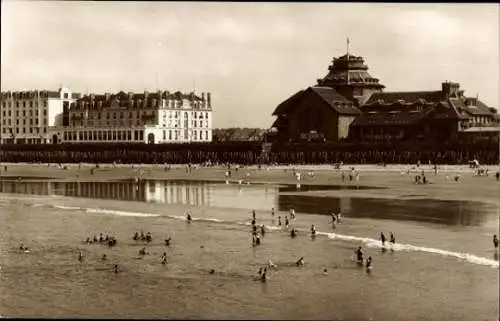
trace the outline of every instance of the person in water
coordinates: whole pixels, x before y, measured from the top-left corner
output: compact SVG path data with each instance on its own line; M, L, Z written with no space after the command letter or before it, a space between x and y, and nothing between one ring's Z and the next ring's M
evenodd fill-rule
M311 233L314 237L316 234L316 229L314 225L314 223L311 227Z
M191 214L188 212L187 213L187 220L189 224L192 220Z
M99 243L102 243L104 239L103 235L101 232L99 238Z
M359 246L357 250L356 251L357 259L358 263L363 262L363 251L362 246Z
M256 219L256 211L254 210L252 210L252 217L255 222Z
M383 232L381 232L380 237L382 245L383 246L385 246L386 238Z
M98 240L96 236L94 234L93 239L93 241L95 244Z
M394 245L396 241L395 238L395 236L393 232L391 232L390 239L390 244L391 242L393 246Z
M289 221L287 216L285 216L285 225L288 229L289 225Z
M255 243L256 245L260 245L261 244L261 240L259 235L256 235L255 238Z
M278 226L282 226L281 217L282 216L278 216Z
M298 235L297 234L295 227L294 229L293 227L290 233L291 237L294 238Z
M266 225L262 224L260 229L261 231L261 235L264 236L265 236L266 231L265 230L265 226Z
M368 273L370 273L372 269L372 258L373 257L369 256L366 261L366 269Z
M138 232L135 232L133 238L133 240L138 240L139 239L139 235Z
M495 250L496 249L498 249L499 241L497 236L496 233L493 237L493 242Z
M275 209L274 206L271 210L271 216L275 216Z
M144 240L145 239L145 235L143 231L141 229L141 233L140 236L141 240Z
M304 257L300 257L296 262L296 265L299 267L304 265Z
M165 244L166 246L170 246L171 238L170 236L168 239L165 239Z
M265 283L267 280L267 268L264 268L262 274L261 272L260 278L261 282Z

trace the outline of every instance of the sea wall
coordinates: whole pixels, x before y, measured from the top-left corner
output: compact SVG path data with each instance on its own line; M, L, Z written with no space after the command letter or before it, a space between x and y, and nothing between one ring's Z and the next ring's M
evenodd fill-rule
M263 149L262 142L221 142L217 143L168 144L149 145L145 144L70 144L48 145L0 145L0 162L86 163L165 163L174 164L211 162L216 163L231 163L250 164L265 163L294 164L319 164L340 162L362 164L378 164L382 163L391 164L421 163L454 164L463 164L473 159L477 159L481 164L497 164L499 157L499 145L494 143L457 144L453 145L431 144L376 144L370 143L316 144L312 143L302 144L275 144L270 148Z

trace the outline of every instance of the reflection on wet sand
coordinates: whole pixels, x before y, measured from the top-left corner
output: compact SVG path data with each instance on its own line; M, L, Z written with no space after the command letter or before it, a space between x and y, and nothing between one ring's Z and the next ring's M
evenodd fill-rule
M0 192L34 195L52 195L128 201L153 202L167 204L214 207L237 208L244 208L251 207L257 210L270 210L273 206L281 211L287 211L292 207L299 213L322 214L341 213L350 217L371 218L416 221L453 225L474 226L481 225L489 219L495 219L498 209L491 205L475 202L420 199L405 200L397 199L333 197L322 197L303 195L283 195L282 192L291 192L327 189L329 186L310 186L304 185L298 188L294 185L287 186L253 185L235 185L204 181L159 181L151 180L137 181L89 182L76 182L26 181L18 180L16 181L0 181ZM339 189L339 186L330 186L330 189Z

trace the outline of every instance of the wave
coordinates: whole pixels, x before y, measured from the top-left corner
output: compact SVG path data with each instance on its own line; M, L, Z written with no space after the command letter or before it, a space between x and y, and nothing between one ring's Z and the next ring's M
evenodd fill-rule
M385 248L397 251L422 252L436 254L444 256L457 258L474 264L488 266L494 268L499 268L499 261L482 257L468 253L456 252L434 248L424 247L407 244L395 243L397 244L386 246ZM186 221L186 216L182 215L163 215L151 213L137 212L132 212L94 208L90 208L74 207L58 205L53 205L53 207L65 210L81 210L90 213L99 213L116 215L121 216L152 217L164 217ZM329 232L321 232L317 231L316 236L325 236L333 240L341 240L355 242L360 242L370 248L384 248L381 243L379 240L365 237L361 237L349 235L345 235ZM192 221L208 222L212 222L250 226L250 222L229 221L212 218L193 217ZM283 227L268 225L264 225L268 231L278 231L283 230Z
M331 239L336 240L334 239L349 241L356 241L361 242L370 248L383 248L392 249L396 251L402 251L425 252L450 257L454 257L474 264L488 266L494 268L499 268L499 261L494 260L467 253L457 252L433 248L417 246L409 244L405 244L397 243L393 245L386 246L382 246L381 242L378 240L370 238L360 237L324 232L317 232L318 235L324 235Z

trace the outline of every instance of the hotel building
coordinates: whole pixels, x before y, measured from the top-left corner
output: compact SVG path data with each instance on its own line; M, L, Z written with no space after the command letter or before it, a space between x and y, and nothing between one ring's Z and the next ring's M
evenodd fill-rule
M4 144L13 143L21 144L23 143L32 144L57 143L51 133L51 128L55 127L59 127L63 125L63 116L64 110L69 110L70 104L81 96L76 93L72 93L70 89L66 88L61 88L57 91L38 90L32 91L13 91L1 92L0 97L0 143Z
M154 144L200 142L212 142L212 110L210 93L202 93L200 97L193 93L185 94L178 92L158 91L154 93L126 93L122 91L116 94L108 94L98 95L92 94L86 95L72 103L67 113L65 113L62 126L58 128L53 128L53 134L59 142L70 143L143 143Z

